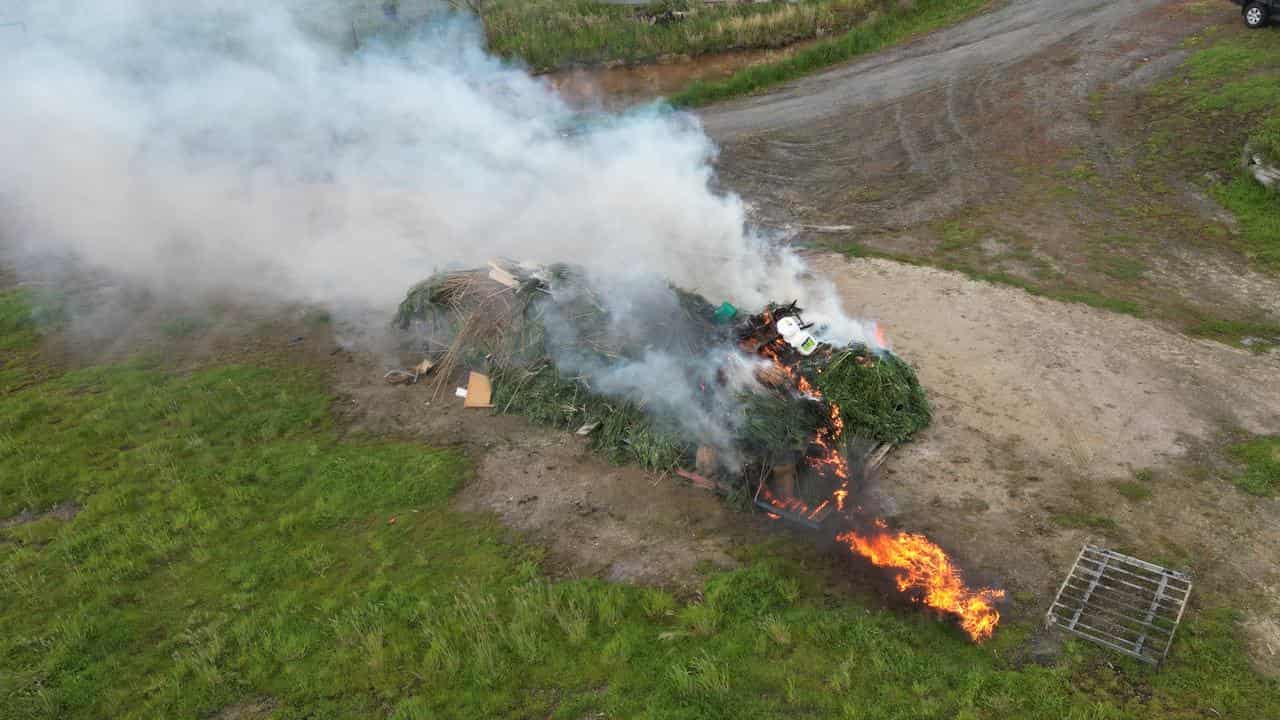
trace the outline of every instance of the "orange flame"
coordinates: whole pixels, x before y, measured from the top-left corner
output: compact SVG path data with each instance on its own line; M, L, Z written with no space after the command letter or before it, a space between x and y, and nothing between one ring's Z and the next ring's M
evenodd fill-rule
M943 550L923 535L888 531L883 521L876 519L877 532L869 538L852 531L837 536L837 540L853 552L865 557L876 566L898 569L897 585L900 592L918 592L924 604L959 618L962 627L975 642L991 637L1001 617L993 605L1005 597L1005 591L992 588L971 589L965 585L958 570ZM813 520L834 501L836 509L843 513L849 494L850 477L847 460L837 447L837 442L843 433L844 423L840 408L829 402L830 422L818 430L812 441L819 451L808 458L808 463L815 471L840 481L831 497L811 509L805 501L797 497L777 497L767 487L761 488L764 499L774 508L803 515ZM812 398L824 400L822 393L794 367L783 360L786 344L780 337L758 348L758 354L769 359L791 377L798 391ZM888 348L883 328L877 323L874 327L875 342L882 348ZM766 323L772 322L772 313L765 312ZM770 519L779 519L776 513L766 513Z
M881 348L888 348L887 338L883 328L877 321L874 325L874 338L877 345Z
M921 601L928 606L957 616L962 627L974 641L980 642L992 636L1001 616L993 605L1005 597L1005 591L992 588L971 589L965 585L958 570L943 550L923 535L904 532L881 532L867 537L851 531L837 536L837 540L879 567L894 568L901 571L897 578L898 589L903 592L917 591L922 593ZM883 521L876 520L877 527L884 528Z

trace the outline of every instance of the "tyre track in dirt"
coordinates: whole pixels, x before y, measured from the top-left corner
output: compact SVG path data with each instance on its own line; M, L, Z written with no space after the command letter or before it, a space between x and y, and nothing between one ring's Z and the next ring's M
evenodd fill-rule
M769 94L717 105L700 114L708 131L722 144L749 133L792 128L846 113L851 108L894 100L936 86L946 72L961 76L981 74L1042 52L1069 37L1090 44L1107 39L1116 25L1142 12L1167 3L1155 0L1029 0L1009 3L996 10L897 49L800 79Z
M1093 138L1096 132L1088 123L1086 95L1103 83L1124 83L1184 57L1178 41L1206 23L1203 18L1178 11L1183 3L1130 0L1123 2L1033 0L1014 3L908 45L784 85L775 92L714 106L698 113L707 131L722 148L718 169L727 184L752 202L756 219L767 226L792 227L798 224L850 224L860 231L899 229L948 213L972 201L1019 188L1018 178L1009 173L1010 166L1042 164L1062 148Z

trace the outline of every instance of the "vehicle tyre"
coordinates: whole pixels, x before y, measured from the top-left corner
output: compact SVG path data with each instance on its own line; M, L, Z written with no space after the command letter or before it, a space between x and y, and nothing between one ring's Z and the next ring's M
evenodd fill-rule
M1244 21L1247 27L1254 29L1260 28L1266 25L1268 20L1268 12L1266 6L1260 2L1252 2L1245 7L1243 14Z

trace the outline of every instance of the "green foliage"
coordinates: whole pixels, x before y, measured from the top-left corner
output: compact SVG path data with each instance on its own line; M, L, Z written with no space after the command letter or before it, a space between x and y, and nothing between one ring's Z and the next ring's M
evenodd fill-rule
M1179 75L1157 89L1156 96L1163 106L1151 110L1157 119L1151 142L1153 154L1160 158L1187 156L1193 161L1187 168L1188 175L1197 176L1207 170L1219 171L1237 166L1241 147L1251 134L1256 148L1279 158L1280 142L1280 48L1267 33L1239 32L1196 51L1186 60ZM1240 175L1228 183L1213 186L1211 194L1239 220L1241 249L1262 269L1280 272L1280 201L1252 179Z
M303 314L303 320L306 324L314 326L323 326L332 324L332 316L330 312L326 310L318 308L310 308Z
M20 362L33 358L39 337L39 324L34 312L31 294L20 290L0 290L0 395L21 387L31 381L31 372L27 362Z
M787 608L795 603L799 592L795 582L784 577L763 563L713 577L707 582L704 594L707 606L715 608L717 612L732 618L758 618Z
M1264 120L1251 139L1253 148L1271 163L1280 165L1280 112Z
M623 401L613 401L602 405L613 409L601 419L601 425L592 433L591 448L604 452L611 461L617 464L634 464L658 472L669 472L692 459L695 448L677 431L664 429L659 422L634 403Z
M851 29L844 35L812 45L782 60L754 65L739 71L725 81L698 81L669 99L676 106L695 107L738 96L759 92L767 88L880 49L913 36L969 17L987 6L987 0L918 0L910 5L896 5L877 15L875 19Z
M303 373L230 366L179 377L135 365L82 370L0 396L0 517L73 499L83 508L72 520L49 519L0 529L0 711L5 719L237 717L237 707L274 707L274 717L511 718L536 717L764 718L769 717L992 718L1280 716L1280 685L1250 671L1230 611L1194 611L1184 624L1168 663L1156 673L1073 643L1058 664L1043 666L1019 661L1025 629L1006 625L988 646L973 646L959 630L921 614L803 591L799 570L761 561L709 577L702 591L683 601L664 591L588 580L553 582L540 574L537 550L517 542L491 518L457 512L448 497L470 472L461 454L408 443L338 441L319 378ZM11 296L0 295L0 343L11 348L31 331Z
M839 406L844 423L844 435L882 442L902 443L929 424L932 418L929 403L914 371L901 358L890 352L874 353L865 346L860 345L834 353L829 363L814 378L817 387L828 402Z
M1142 501L1150 498L1152 494L1152 489L1147 485L1140 482L1126 481L1115 484L1116 491L1122 496L1131 501Z
M677 602L671 594L658 588L646 588L641 592L640 603L645 617L651 620L658 620L674 614L677 607Z
M1190 334L1205 337L1240 346L1246 346L1257 352L1264 352L1280 344L1280 326L1265 319L1248 320L1204 319L1187 329Z
M444 272L431 277L412 287L398 306L392 325L406 331L417 321L428 321L445 313L444 302L441 285L448 276Z
M1089 261L1091 267L1113 279L1127 281L1135 281L1141 279L1148 270L1146 263L1135 258L1109 251L1096 253L1090 256Z
M480 9L490 50L505 57L519 58L539 72L571 65L650 62L669 55L695 55L737 49L779 47L826 33L842 31L864 20L876 7L874 0L805 0L790 2L707 4L682 0L665 0L637 8L591 0L489 0Z
M1241 146L1249 135L1260 128L1273 127L1268 121L1280 112L1280 48L1265 35L1238 29L1194 50L1174 77L1158 86L1151 94L1153 123L1148 145L1154 159L1165 162L1181 158L1188 171L1197 175L1207 170L1220 170L1237 163Z
M1217 42L1192 54L1183 65L1184 81L1177 91L1193 101L1195 110L1212 114L1223 113L1239 117L1248 117L1275 112L1280 106L1280 50L1268 37L1243 33L1235 37ZM1273 123L1265 123L1263 127L1274 127ZM1254 127L1252 123L1244 127Z
M581 381L561 377L549 363L531 368L496 367L489 370L493 386L493 402L498 412L522 415L534 423L566 429L576 428L597 420L608 413L603 401L590 393Z
M33 315L30 294L19 290L0 291L0 350L15 350L33 346L38 338L36 321Z
M1244 465L1244 470L1236 479L1236 484L1244 491L1254 495L1271 496L1280 491L1280 437L1263 437L1235 445L1231 448L1230 453L1235 459Z
M489 372L493 383L493 403L499 412L521 415L536 423L571 430L594 424L595 428L591 433L591 447L619 464L635 464L654 471L667 472L682 464L693 455L694 447L678 433L664 428L637 404L592 393L581 380L562 378L549 363L532 368L496 367Z
M187 315L181 315L163 322L160 326L161 331L170 338L180 338L192 335L208 326L208 319Z
M967 226L954 222L946 222L941 225L939 231L942 236L942 241L938 246L937 251L944 254L974 248L979 242L979 232L977 228Z
M1138 302L1131 300L1109 296L1095 291L1083 290L1066 290L1058 292L1034 293L1066 302L1078 303L1120 314L1125 314L1137 317L1144 317L1148 314L1145 306Z
M804 448L814 437L818 429L828 423L827 411L824 405L815 401L778 396L771 393L746 393L740 398L744 403L745 418L738 432L740 438L747 447L764 454Z
M497 335L513 335L512 325L536 340L514 342L524 348L517 354L523 363L537 357L529 367L489 354L490 375L494 386L493 403L498 412L520 414L536 423L572 430L591 425L591 445L618 463L630 463L658 471L670 471L692 459L699 439L677 428L678 418L652 412L635 401L608 397L592 391L585 378L561 376L544 343L542 311L547 307L537 300L529 302L520 321L498 324ZM929 422L929 406L913 370L894 355L877 356L862 347L813 358L810 375L841 399L847 430L866 439L900 442ZM820 427L829 423L829 410L824 404L790 396L748 393L739 398L745 403L745 418L737 439L743 447L765 460L773 453L803 448ZM638 335L657 338L685 352L727 341L728 328L713 321L716 308L697 294L675 289L676 307L686 321L675 325L664 322L651 333L637 327ZM583 308L567 307L560 299L551 311L574 326L575 333L603 365L638 354L635 339L611 336L607 313L588 296ZM411 319L438 307L438 282L415 286L401 308L412 307ZM508 345L504 339L495 339L494 345Z
M1255 263L1272 272L1280 272L1280 198L1251 178L1238 176L1229 183L1213 187L1213 196L1235 215L1240 227L1240 237L1245 251Z

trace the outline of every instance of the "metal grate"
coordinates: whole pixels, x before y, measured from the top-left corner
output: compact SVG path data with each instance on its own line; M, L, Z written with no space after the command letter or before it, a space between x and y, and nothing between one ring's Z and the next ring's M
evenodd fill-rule
M1154 665L1160 663L1166 656L1183 613L1192 585L1188 575L1103 548L1085 544L1047 614L1047 623L1101 645Z

